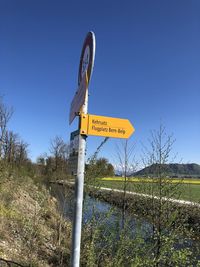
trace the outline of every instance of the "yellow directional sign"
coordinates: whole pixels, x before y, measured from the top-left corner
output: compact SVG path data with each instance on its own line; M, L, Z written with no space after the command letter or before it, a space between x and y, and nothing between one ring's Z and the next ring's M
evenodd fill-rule
M116 118L101 116L86 114L81 114L81 126L80 133L83 135L90 135L101 136L119 138L124 138L126 139L130 137L135 130L130 121L126 119Z

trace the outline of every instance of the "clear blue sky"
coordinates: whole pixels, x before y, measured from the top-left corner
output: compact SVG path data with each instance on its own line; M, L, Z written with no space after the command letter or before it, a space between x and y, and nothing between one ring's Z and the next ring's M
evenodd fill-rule
M146 143L150 130L158 128L161 120L165 125L168 133L173 133L176 140L173 151L178 152L178 160L182 158L184 162L195 162L200 164L200 0L173 0L107 1L21 0L0 0L0 95L4 95L4 100L7 105L13 106L15 111L8 127L18 133L29 145L30 156L33 160L42 153L48 152L50 139L58 135L68 141L70 132L77 128L77 120L69 127L68 120L70 104L77 87L79 60L84 39L88 31L93 30L96 36L96 56L92 79L90 84L89 113L115 117L128 118L133 124L136 130L135 134L131 137L131 142L137 142L136 154L140 155L140 142ZM103 148L101 155L111 159L115 158L115 149L116 139L111 139ZM88 137L88 156L93 152L103 138Z

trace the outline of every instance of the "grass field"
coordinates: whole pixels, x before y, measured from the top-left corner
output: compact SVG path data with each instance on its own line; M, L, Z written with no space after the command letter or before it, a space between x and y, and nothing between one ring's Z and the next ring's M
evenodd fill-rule
M179 179L169 178L166 180L171 182L169 183L175 183L175 184L179 183L186 184L191 184L200 185L200 179ZM142 181L144 183L149 183L156 182L156 179L144 178L135 177L131 177L126 179L130 182L135 182L137 183ZM124 181L124 177L107 177L105 178L101 178L102 181Z
M167 183L169 183L170 191L170 192L174 192L176 193L171 196L173 198L187 200L196 202L200 202L200 180L192 179L167 179ZM146 179L136 178L128 178L127 190L139 193L151 194L151 193L153 189L155 196L158 189L158 185L156 183L156 179L150 179L144 178ZM107 177L109 178L105 178L99 179L99 185L103 187L111 188L116 189L123 189L124 187L124 178L122 177ZM175 188L174 190L172 189Z

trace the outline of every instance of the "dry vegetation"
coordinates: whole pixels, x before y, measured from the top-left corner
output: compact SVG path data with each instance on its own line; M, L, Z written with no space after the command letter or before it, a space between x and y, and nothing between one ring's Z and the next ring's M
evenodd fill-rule
M39 266L43 267L48 266L68 266L69 259L70 233L71 226L69 222L63 220L58 211L57 206L57 200L51 196L44 187L36 185L31 178L19 176L8 176L7 172L1 170L0 195L0 266L9 266L9 262L16 262L11 265L14 266Z

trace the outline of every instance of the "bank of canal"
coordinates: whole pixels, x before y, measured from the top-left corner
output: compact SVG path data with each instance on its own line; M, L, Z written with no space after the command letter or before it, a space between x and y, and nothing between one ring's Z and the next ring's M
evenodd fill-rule
M107 190L103 190L92 188L87 188L87 196L86 193L84 198L83 223L83 227L84 227L92 223L105 228L105 232L117 227L120 229L122 226L122 204L123 192L115 192ZM139 227L142 234L142 238L148 242L152 235L152 225L150 219L151 207L149 199L143 197L126 194L126 224L133 238L137 232ZM189 228L191 227L195 230L195 234L189 238L186 238L186 242L184 246L194 247L194 250L200 246L199 233L200 233L199 226L199 222L200 210L198 206L178 205L177 207L177 203L171 203L172 205L170 208L176 209L178 213L186 222ZM75 186L71 185L53 185L53 190L60 202L62 211L65 217L73 220L74 193L73 188ZM184 233L180 233L180 235L184 235Z

